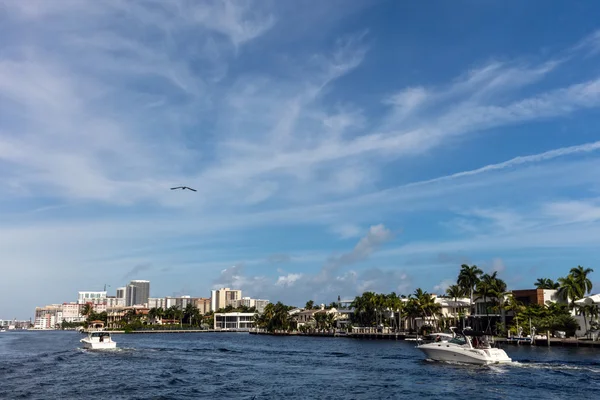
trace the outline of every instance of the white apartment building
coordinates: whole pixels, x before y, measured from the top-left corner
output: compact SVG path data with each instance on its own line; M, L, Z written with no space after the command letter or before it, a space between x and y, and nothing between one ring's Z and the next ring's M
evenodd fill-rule
M108 296L106 300L106 303L107 307L124 307L125 305L125 298L121 298L112 296Z
M175 306L180 309L184 309L190 304L198 308L201 314L205 314L210 311L210 299L206 298L197 298L186 295L185 296L173 297L168 296L163 298L148 298L148 308L161 308L166 309Z
M167 304L166 298L149 298L148 301L148 307L149 309L156 308L161 308L165 309L167 308L166 304Z
M271 303L269 300L255 299L248 297L244 297L233 301L232 304L233 307L239 307L244 306L250 308L254 306L258 313L262 313L267 304Z
M79 291L78 294L78 298L77 303L80 304L91 303L96 304L105 302L107 297L107 291Z

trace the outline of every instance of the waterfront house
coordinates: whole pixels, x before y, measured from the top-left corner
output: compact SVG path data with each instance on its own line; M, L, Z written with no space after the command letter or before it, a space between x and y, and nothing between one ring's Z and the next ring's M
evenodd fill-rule
M231 313L214 313L214 329L225 330L249 330L254 327L255 323L254 324L255 313L229 312Z
M312 309L314 310L305 310L297 312L294 316L294 320L296 321L298 328L308 325L314 326L315 325L315 321L314 316L317 312L322 310L316 310Z
M458 298L440 297L434 294L432 294L435 303L440 306L439 312L435 315L431 315L424 317L416 317L412 318L412 328L418 330L425 325L438 328L441 320L447 321L446 326L451 325L458 325L461 320L470 314L469 308L470 304L470 300L467 298ZM407 318L403 320L402 327L406 330L408 329L410 320ZM410 299L401 299L406 302Z

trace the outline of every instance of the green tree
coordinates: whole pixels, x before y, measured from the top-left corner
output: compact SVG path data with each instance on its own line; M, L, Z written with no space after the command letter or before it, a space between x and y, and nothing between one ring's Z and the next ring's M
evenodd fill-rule
M547 278L538 278L535 284L536 288L541 289L551 289L555 290L559 288L560 286L559 282L555 282L551 279Z
M392 319L392 324L391 324L394 329L399 329L401 325L402 321L402 314L404 303L398 295L393 291L388 297L388 306L391 311Z
M574 277L573 275L569 274L568 276L559 278L558 280L560 287L558 290L558 295L564 300L569 302L569 306L571 309L575 308L576 301L583 297L584 294L583 289L578 281Z
M81 309L81 315L89 319L89 318L93 313L94 312L93 305L90 303L85 303Z
M372 326L376 325L377 321L376 301L376 297L375 293L371 292L366 292L359 296L355 297L351 305L354 309L354 313L353 317L354 321L362 326Z
M593 286L591 281L587 276L594 271L590 268L585 268L580 266L570 269L570 274L573 278L579 288L579 292L583 298L586 294L591 292Z
M289 331L296 328L296 324L293 318L288 312L295 307L285 305L279 301L276 304L270 303L266 306L262 314L255 314L254 321L257 327L267 330L269 332L273 332L279 330Z
M495 271L491 274L484 274L476 286L476 292L478 300L483 298L486 312L487 326L486 330L490 330L490 318L489 313L490 309L499 308L503 302L499 299L502 299L507 286L505 282L497 277L497 271Z
M480 277L483 273L483 271L475 265L469 266L465 264L461 264L461 269L459 273L457 283L465 292L469 294L470 300L470 312L472 316L474 314L473 305L475 288L480 279Z
M446 295L451 298L453 299L455 305L456 307L457 300L465 295L465 292L463 288L457 284L455 285L450 285L446 290ZM456 314L457 309L458 308L454 307L453 318L453 322L456 326L457 312Z

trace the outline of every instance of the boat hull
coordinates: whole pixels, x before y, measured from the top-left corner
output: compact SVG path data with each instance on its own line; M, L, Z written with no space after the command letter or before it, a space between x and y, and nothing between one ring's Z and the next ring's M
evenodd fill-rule
M111 341L103 342L90 342L89 340L85 339L80 339L81 343L83 344L83 348L87 349L100 350L115 349L116 347L116 342Z
M479 349L466 348L450 346L444 343L439 344L430 344L417 346L430 360L449 362L463 363L483 365L494 364L508 363L512 362L511 358L503 350L495 348Z

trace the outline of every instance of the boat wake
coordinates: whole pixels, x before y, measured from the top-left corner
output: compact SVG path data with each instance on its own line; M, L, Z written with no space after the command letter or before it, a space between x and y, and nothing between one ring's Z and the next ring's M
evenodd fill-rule
M116 347L118 348L102 349L95 349L77 348L77 352L78 351L85 354L86 353L91 354L110 353L114 354L125 353L129 353L137 350L134 348L126 348Z
M512 366L510 367L520 368L541 369L545 370L562 371L585 371L595 373L600 373L600 366L596 365L596 363L593 365L581 365L561 363L527 362L529 361L514 361L508 365Z

